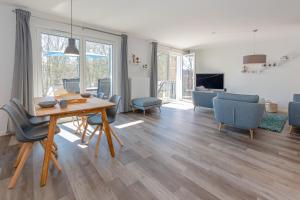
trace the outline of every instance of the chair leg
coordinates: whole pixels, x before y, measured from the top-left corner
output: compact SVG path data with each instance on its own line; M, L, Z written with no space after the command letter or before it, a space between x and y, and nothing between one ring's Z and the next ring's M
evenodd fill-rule
M289 134L291 134L292 136L294 128L293 126L290 126L289 130Z
M254 138L254 130L252 129L250 129L250 139L253 140Z
M26 147L26 143L23 143L20 149L16 160L14 164L14 168L16 168L20 162L21 159L24 153L24 151Z
M88 123L85 124L84 132L83 132L81 140L81 144L83 144L85 137L87 133Z
M77 128L75 132L76 135L77 133L80 134L82 133L81 128L84 127L85 127L86 123L86 116L81 116L79 121L79 119L77 116L77 124L78 124ZM81 123L79 123L80 119L81 121Z
M221 133L222 126L223 128L224 123L220 122L222 123L219 123L219 128L218 128Z
M89 137L87 143L86 141L86 145L88 145L96 132L100 127L99 124L94 130L90 136Z
M53 152L52 150L51 154L52 155L50 155L55 167L58 171L59 172L63 171L62 170L62 168L59 163L56 157L57 157L56 152ZM44 141L40 141L40 143L44 150L45 150L45 142Z
M25 163L27 160L32 151L33 143L24 143L25 146L24 149L23 155L21 157L19 164L18 164L13 176L10 180L8 187L8 189L13 189L16 185L17 179L18 179L23 168L25 164Z
M98 137L95 150L95 157L98 157L99 147L100 143L103 130L103 128L101 125L100 128Z
M112 134L120 145L122 148L124 145L124 144L120 138L118 136L113 130L111 127L110 130Z
M53 146L56 152L58 149L58 147L56 143L55 142L54 140L53 145Z
M58 161L53 153L51 153L51 158L55 167L58 171L60 173L62 171L62 167L60 165Z

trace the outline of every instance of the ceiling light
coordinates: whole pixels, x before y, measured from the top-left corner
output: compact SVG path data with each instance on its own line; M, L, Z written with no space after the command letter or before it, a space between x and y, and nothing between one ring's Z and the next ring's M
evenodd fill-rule
M64 53L65 55L74 56L79 56L79 51L76 46L75 41L75 40L72 36L73 36L72 33L72 0L71 1L71 37L68 40L68 45L65 50Z
M255 35L257 31L258 33L258 29L256 29L252 31L253 33L253 54L251 55L247 55L243 57L243 64L265 64L266 62L266 55L262 54L256 54L255 51Z

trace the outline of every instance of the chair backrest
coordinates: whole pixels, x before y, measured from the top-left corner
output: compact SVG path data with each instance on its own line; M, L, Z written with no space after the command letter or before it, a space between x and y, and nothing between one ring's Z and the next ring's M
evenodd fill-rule
M111 102L115 104L115 106L106 110L107 116L109 118L113 121L115 121L117 112L118 110L121 98L121 96L117 95L113 95L113 96L109 98L109 102Z
M104 99L104 93L103 92L99 92L98 94L97 92L97 98Z
M98 79L98 86L97 93L97 97L101 94L99 93L104 93L104 94L103 98L107 98L105 99L109 98L110 94L111 84L111 80L107 78L108 79Z
M15 107L15 108L19 110L19 111L24 117L28 117L30 116L28 112L22 104L20 100L16 98L13 98L9 101L13 103L11 105Z
M78 78L75 78L71 79L63 79L63 86L66 91L70 93L80 93L80 79Z
M28 118L23 116L24 115L20 113L19 110L14 107L10 101L8 104L6 104L1 108L0 109L5 111L9 116L9 117L12 121L15 127L16 131L16 138L18 141L22 141L27 140L29 139L24 132L24 130L31 128L32 126L29 121Z

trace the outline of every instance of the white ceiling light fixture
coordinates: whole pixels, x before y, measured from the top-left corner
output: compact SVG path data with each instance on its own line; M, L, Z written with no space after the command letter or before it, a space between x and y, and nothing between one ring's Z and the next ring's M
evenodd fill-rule
M75 39L73 38L72 31L72 11L73 13L72 9L73 11L72 5L73 7L72 2L72 0L71 1L71 36L68 40L68 45L65 50L64 53L65 55L74 56L79 56L79 51L76 46Z
M256 32L258 32L258 29L256 29L252 31L253 33L253 54L251 55L247 55L243 57L243 62L244 66L246 64L265 64L266 62L266 55L264 54L256 54L255 51L255 42L256 42L255 40Z

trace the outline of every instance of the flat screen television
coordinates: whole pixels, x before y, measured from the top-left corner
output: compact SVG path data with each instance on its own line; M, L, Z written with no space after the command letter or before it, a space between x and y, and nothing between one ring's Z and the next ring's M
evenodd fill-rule
M202 86L208 89L224 89L224 74L196 74L196 86L198 87Z

